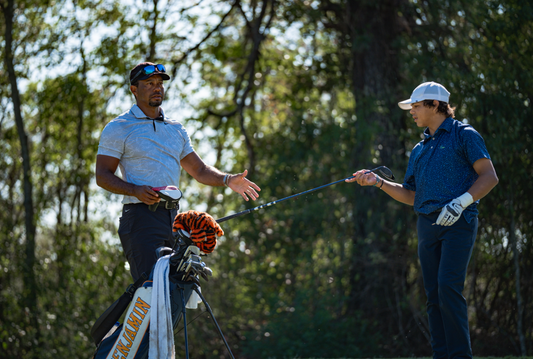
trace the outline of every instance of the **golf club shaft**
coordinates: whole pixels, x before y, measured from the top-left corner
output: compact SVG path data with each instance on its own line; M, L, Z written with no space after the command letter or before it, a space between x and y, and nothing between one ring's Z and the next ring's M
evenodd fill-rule
M293 198L297 197L301 195L316 191L335 184L354 178L354 176L351 176L344 179L339 180L296 194L274 201L268 203L260 206L237 213L218 219L216 223L221 223L233 218L270 206L274 205L280 202ZM365 174L378 171L382 174L388 179L394 180L394 176L391 171L387 167L383 166L379 166L379 167L366 171ZM388 172L383 172L386 170Z
M351 175L350 177L343 179L324 185L293 195L277 200L267 203L257 207L240 212L218 219L216 223L221 223L236 217L253 212L254 211L270 206L289 199L297 197L301 195L316 191L323 188L345 181L354 177Z

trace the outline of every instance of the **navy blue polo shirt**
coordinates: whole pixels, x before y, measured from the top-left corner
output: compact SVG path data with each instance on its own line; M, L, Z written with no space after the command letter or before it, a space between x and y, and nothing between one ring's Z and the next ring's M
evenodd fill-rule
M403 187L409 190L415 191L414 210L419 214L429 214L440 209L452 200L468 191L478 177L472 165L481 158L491 159L482 137L473 127L448 117L435 132L433 136L430 136L428 127L424 132L424 139L415 146L411 153L407 170L404 180ZM468 223L478 214L476 201L463 212Z

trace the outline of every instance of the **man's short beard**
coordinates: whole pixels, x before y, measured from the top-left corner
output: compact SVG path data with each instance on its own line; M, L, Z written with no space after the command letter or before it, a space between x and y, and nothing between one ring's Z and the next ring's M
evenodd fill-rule
M154 107L158 107L162 104L162 100L158 100L160 101L151 101L149 102L149 106Z

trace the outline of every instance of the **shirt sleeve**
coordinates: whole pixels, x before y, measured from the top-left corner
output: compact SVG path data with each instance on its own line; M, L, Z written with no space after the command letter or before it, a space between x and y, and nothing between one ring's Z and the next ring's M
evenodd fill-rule
M484 141L481 135L473 128L474 127L469 126L464 128L462 132L462 139L463 149L466 158L468 162L472 165L478 160L482 158L491 159L487 149Z
M407 169L402 186L408 190L412 191L416 191L416 184L414 172L414 165L415 159L417 156L420 144L419 144L415 146L411 152Z
M125 141L122 135L122 131L116 126L114 122L109 122L106 126L102 132L100 139L97 155L103 155L110 156L119 159L121 159L124 152Z
M194 150L191 143L190 138L187 131L184 126L180 124L180 134L182 137L184 142L183 149L180 155L180 160L181 160L189 154L193 152L194 152Z

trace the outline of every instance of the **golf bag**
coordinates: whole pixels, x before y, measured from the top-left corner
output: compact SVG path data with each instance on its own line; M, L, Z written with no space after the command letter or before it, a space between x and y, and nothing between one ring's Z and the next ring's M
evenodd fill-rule
M147 281L137 290L129 307L124 318L124 323L120 324L118 322L113 326L108 334L99 344L93 358L98 359L125 358L123 359L143 359L148 357L149 331L152 281ZM173 328L176 329L182 315L182 307L181 292L177 287L177 283L171 282L171 301ZM183 286L185 299L187 302L192 292L193 282L186 283L184 282L179 284Z
M152 295L152 273L149 278L140 284L142 278L128 288L127 292L109 308L96 322L91 331L91 335L97 346L93 359L111 359L115 358L128 359L144 359L148 357L150 312ZM191 303L193 308L198 303L194 287L199 287L199 281L195 276L198 272L196 268L203 268L202 276L210 274L210 270L199 258L199 249L194 245L181 245L176 252L167 247L159 249L158 257L171 253L169 282L170 302L173 328L175 331L184 311L183 305L193 299L196 303ZM121 317L129 303L129 306L124 317L124 322L120 323L116 321Z
M164 267L169 269L168 276L170 303L166 302L163 306L170 306L172 327L175 331L180 320L183 315L186 358L189 357L187 337L186 308L194 309L201 298L232 358L232 353L215 319L211 309L200 292L199 278L206 280L212 275L212 271L201 261L200 252L211 253L216 245L216 236L224 235L222 229L210 215L204 212L189 211L177 215L174 221L173 228L176 241L174 248L162 247L156 251L157 257L161 260L163 256L166 262L160 262ZM149 333L151 306L161 307L152 302L152 289L154 270L157 264L148 278L144 275L127 289L125 293L96 321L91 331L91 336L97 346L93 359L144 359L148 357L150 339ZM178 188L166 187L157 189L160 196L169 201L179 201L181 194ZM159 272L155 274L161 280L165 280L167 272ZM128 307L122 324L117 321ZM162 282L156 281L158 286Z

